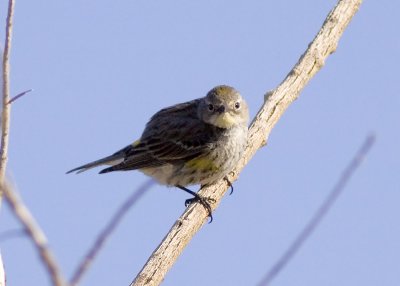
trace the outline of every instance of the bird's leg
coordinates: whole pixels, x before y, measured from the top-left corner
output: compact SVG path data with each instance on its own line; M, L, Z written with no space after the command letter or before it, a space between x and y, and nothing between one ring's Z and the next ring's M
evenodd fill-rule
M208 214L208 216L210 219L209 223L213 222L212 211L210 204L208 203L208 199L201 196L197 193L192 191L185 187L178 185L176 187L194 196L194 197L185 201L185 205L186 207L193 203L198 202L207 210Z
M227 176L225 176L224 179L227 183L231 190L229 194L230 195L232 195L234 190L232 182L229 180Z

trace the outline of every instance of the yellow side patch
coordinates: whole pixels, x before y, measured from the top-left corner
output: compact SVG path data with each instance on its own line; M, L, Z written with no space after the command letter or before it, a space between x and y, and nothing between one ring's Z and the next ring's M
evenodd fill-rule
M217 171L219 168L215 165L213 161L209 159L204 157L199 157L201 158L196 158L189 161L185 164L187 167L197 169L195 170L204 171L208 170L213 171Z
M134 147L138 146L140 144L140 140L135 140L137 141L134 141L131 145Z

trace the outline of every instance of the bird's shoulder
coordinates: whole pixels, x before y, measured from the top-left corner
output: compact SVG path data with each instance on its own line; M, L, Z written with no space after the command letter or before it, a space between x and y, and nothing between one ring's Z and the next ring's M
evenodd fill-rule
M165 108L155 113L147 124L145 129L140 139L141 143L137 148L143 147L152 149L165 148L168 146L175 150L208 150L213 148L213 144L218 138L218 128L205 122L198 117L198 108L202 98L197 99Z
M168 119L179 117L190 118L197 118L198 107L201 101L201 98L197 99L196 99L182 103L176 104L162 109L155 113L151 118L149 123L153 121L154 120L167 118Z
M199 117L198 113L198 109L201 99L196 99L190 101L178 104L162 109L153 115L147 124L145 129L142 135L142 139L149 136L159 136L163 137L168 135L168 138L175 137L188 133L190 130L192 134L204 132L207 127Z

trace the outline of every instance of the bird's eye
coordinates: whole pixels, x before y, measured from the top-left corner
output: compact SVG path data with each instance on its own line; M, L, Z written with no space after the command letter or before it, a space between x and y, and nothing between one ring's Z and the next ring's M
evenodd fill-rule
M214 109L214 108L213 104L208 104L208 109L209 111L213 111Z
M235 109L239 109L241 105L240 106L240 102L236 102L235 105Z

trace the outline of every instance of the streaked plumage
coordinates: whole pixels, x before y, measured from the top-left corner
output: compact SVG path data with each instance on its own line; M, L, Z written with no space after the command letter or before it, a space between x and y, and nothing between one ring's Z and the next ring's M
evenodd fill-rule
M236 90L228 86L217 86L207 93L206 97L175 105L161 110L152 116L145 129L140 139L111 155L102 159L72 169L68 173L77 171L79 173L100 165L111 165L99 172L104 173L115 171L139 170L155 179L162 184L181 187L193 184L207 185L221 179L229 173L241 157L247 143L248 119L248 111L247 104Z

